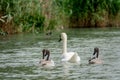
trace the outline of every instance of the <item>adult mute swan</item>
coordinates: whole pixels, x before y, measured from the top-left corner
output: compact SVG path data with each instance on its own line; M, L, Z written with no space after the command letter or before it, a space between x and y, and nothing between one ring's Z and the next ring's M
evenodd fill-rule
M60 40L59 41L63 40L63 46L62 57L62 61L66 61L74 63L79 63L80 62L80 58L76 52L67 52L67 37L66 33L61 33Z
M102 62L103 61L98 58L99 54L99 48L95 47L97 48L94 48L94 51L93 55L94 57L89 60L89 64L101 64ZM96 57L95 55L96 53Z
M43 67L52 67L52 66L55 66L54 61L53 60L50 60L49 56L50 57L50 51L45 49L42 50L42 53L43 53L43 57L42 57L42 60L40 60L40 62L39 62L41 66L43 66ZM48 56L46 57L46 56ZM46 59L45 59L46 58Z

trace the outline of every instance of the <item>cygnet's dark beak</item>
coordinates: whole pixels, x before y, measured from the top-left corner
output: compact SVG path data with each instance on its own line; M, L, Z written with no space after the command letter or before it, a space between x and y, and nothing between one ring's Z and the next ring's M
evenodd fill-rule
M62 40L60 35L59 42Z

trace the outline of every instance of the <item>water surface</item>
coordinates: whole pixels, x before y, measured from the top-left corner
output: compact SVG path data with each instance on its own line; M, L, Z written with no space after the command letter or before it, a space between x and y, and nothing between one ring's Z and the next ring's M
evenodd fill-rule
M53 80L120 80L120 33L120 29L107 28L105 29L70 29L62 31L53 32L52 36L47 36L43 33L39 34L20 34L5 36L6 37L0 36L0 80L48 80L46 79ZM79 65L75 64L71 64L63 65L61 61L62 47L62 42L58 42L59 36L61 32L66 32L68 35L68 51L76 51L79 55L81 58L81 64ZM43 48L49 49L51 53L51 57L54 61L56 65L55 67L51 69L47 69L40 67L39 62L40 58L42 58L42 52L41 54ZM89 59L92 55L94 47L98 47L100 50L100 57L104 62L104 63L100 65L96 64L91 65L87 63Z

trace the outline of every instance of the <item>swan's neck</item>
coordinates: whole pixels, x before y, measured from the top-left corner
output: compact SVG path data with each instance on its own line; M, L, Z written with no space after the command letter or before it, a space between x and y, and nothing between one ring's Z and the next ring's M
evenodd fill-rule
M63 42L63 54L67 53L67 37L64 37Z

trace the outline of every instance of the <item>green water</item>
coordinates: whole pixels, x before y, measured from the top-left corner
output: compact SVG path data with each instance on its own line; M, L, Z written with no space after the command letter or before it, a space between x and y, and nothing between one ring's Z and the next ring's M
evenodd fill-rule
M120 29L107 28L105 29L70 29L62 31L54 31L52 35L51 36L47 36L44 34L20 34L5 36L0 36L0 80L49 80L98 80L119 80L120 78ZM58 42L59 36L61 32L66 32L68 36L68 51L74 51L78 52L78 53L81 58L81 64L79 65L73 64L63 65L61 61L62 47L62 42ZM51 69L46 69L42 68L39 64L40 58L42 58L42 54L41 53L43 48L49 49L51 53L51 57L54 61L55 63L55 67ZM92 55L94 47L98 47L100 50L100 58L103 60L103 64L97 65L99 64L95 64L91 65L87 63L89 59Z

